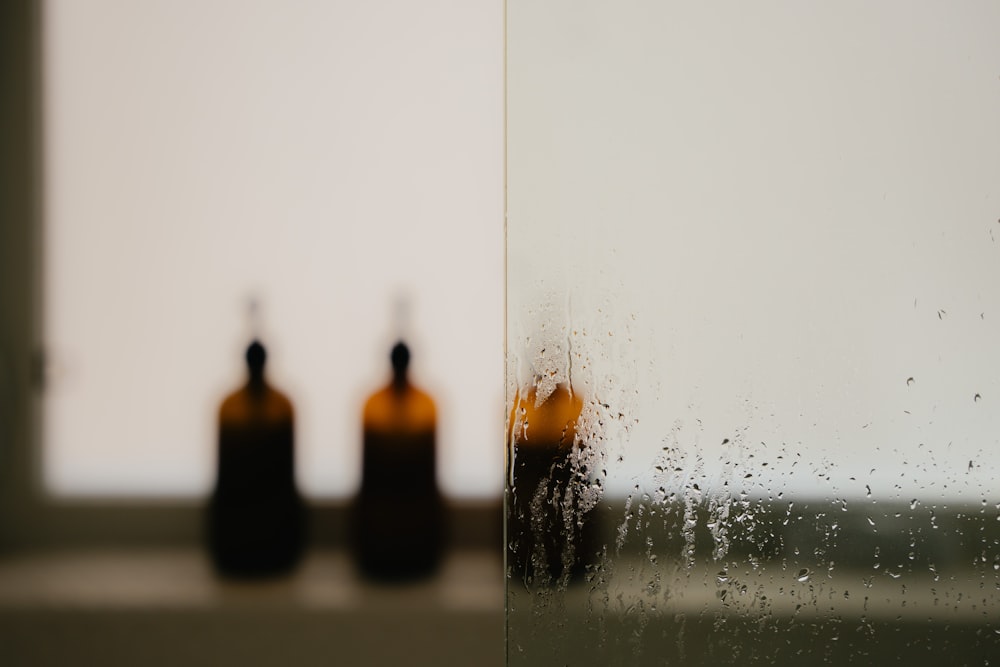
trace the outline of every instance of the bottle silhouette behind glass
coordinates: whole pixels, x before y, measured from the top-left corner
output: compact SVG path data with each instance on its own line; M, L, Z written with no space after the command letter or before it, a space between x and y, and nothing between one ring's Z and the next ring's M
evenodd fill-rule
M218 571L235 575L261 575L279 573L291 569L301 555L303 539L303 509L294 478L294 417L292 405L288 398L268 384L264 378L265 348L255 339L245 353L250 377L245 385L225 399L219 411L218 454L217 479L210 506L209 539L211 553Z
M354 506L354 534L357 559L362 572L371 577L383 579L407 579L429 574L435 570L441 557L444 535L444 506L436 481L436 409L432 397L410 384L407 373L410 357L408 347L400 341L391 349L392 379L389 384L369 397L363 410L363 465L361 489Z
M533 386L515 396L514 406L509 418L508 444L514 449L508 461L507 555L511 576L533 587L544 587L568 583L582 575L586 565L593 560L593 528L581 508L580 486L589 476L585 466L573 460L580 444L576 443L576 427L583 405L580 396L564 384L559 384L539 403L537 388Z

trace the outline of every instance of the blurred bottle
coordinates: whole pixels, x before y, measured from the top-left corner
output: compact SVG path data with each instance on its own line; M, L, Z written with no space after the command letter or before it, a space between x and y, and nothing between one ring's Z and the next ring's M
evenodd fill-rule
M531 588L564 585L582 575L587 564L593 561L593 531L581 507L581 491L590 473L573 457L579 450L575 441L577 424L583 405L581 397L564 384L560 384L539 403L537 387L533 386L515 396L513 409L509 417L508 445L512 447L508 461L507 518L508 566L514 579L521 579Z
M211 553L217 569L224 573L238 575L261 575L278 573L292 569L302 553L304 528L303 507L294 479L294 436L292 403L282 394L267 384L264 375L266 352L262 344L254 340L245 352L249 378L246 385L226 398L219 411L219 427L217 479L210 506L209 539Z
M410 384L407 373L411 354L404 342L398 342L391 351L392 378L389 384L369 397L363 410L363 465L361 489L354 506L354 533L356 552L360 568L367 576L383 579L409 579L432 573L437 567L443 550L444 530L444 506L436 481L436 409L432 397Z

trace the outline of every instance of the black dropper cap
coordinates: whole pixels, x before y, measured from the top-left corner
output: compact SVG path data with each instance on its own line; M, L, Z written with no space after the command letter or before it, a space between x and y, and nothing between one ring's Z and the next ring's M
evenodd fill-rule
M245 356L250 373L252 379L258 380L263 378L263 371L267 355L266 350L262 344L255 339L248 347Z
M406 376L410 358L410 353L408 348L401 340L393 346L390 357L393 370L393 383L399 388L406 386Z
M410 359L410 353L408 348L401 340L393 346L390 357L393 369L397 374L404 373L407 369Z

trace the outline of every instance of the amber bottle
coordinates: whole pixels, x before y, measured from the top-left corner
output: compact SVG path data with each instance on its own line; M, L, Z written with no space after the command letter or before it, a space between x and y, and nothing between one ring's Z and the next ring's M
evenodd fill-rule
M430 574L436 569L442 553L444 536L444 509L436 478L436 408L431 396L410 384L408 376L410 354L406 345L399 341L391 351L392 378L389 384L369 397L363 409L363 464L361 488L354 505L353 528L357 559L362 572L371 577L382 579L408 579Z
M210 505L209 536L210 551L217 569L223 573L237 575L262 575L279 573L291 569L299 559L303 544L303 509L294 478L294 418L292 405L288 398L267 383L264 376L266 350L255 340L247 349L246 355L249 377L245 386L228 396L220 406L219 417L217 478Z
M582 575L586 564L593 561L590 547L593 543L592 527L581 509L580 489L589 473L576 456L581 445L576 440L576 429L583 405L580 396L563 383L541 399L535 386L517 394L508 420L507 561L511 577L531 587L545 587L566 584Z

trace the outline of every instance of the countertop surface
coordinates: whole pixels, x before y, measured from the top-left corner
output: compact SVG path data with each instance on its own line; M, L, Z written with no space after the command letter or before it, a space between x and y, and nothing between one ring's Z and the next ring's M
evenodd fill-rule
M447 557L435 577L406 584L384 584L360 579L349 555L335 551L312 551L292 574L265 580L230 580L216 576L205 553L195 547L151 550L115 549L26 553L0 557L0 665L230 665L502 665L504 661L504 588L500 555L486 551L455 552Z
M360 577L349 555L339 551L322 551L309 554L294 572L279 577L247 580L222 578L214 573L206 554L196 548L57 551L20 554L0 557L0 609L33 607L105 609L142 608L198 609L203 610L240 608L369 611L441 610L503 613L504 590L500 555L485 551L456 552L446 557L437 573L430 578L397 584L368 581Z

